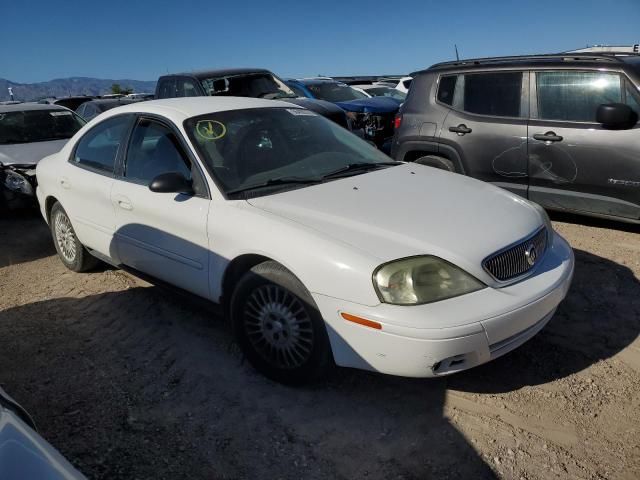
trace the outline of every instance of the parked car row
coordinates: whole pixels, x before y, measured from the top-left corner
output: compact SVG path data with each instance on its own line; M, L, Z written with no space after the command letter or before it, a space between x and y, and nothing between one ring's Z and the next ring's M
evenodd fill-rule
M264 69L230 69L161 76L157 85L156 102L130 103L105 112L85 126L59 151L37 164L37 198L61 259L70 270L85 271L99 260L175 286L225 307L238 341L250 362L266 375L283 382L301 382L322 374L332 363L399 375L422 377L450 374L489 361L519 346L543 328L568 290L573 270L573 253L538 205L640 222L638 119L639 56L567 54L448 62L414 73L406 101L373 96L342 81L326 77L285 81ZM382 79L355 85L389 88ZM393 160L372 146L391 146Z

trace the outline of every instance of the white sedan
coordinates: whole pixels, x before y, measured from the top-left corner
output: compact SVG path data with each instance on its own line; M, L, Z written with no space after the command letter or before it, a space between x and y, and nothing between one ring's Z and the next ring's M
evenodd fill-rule
M37 195L62 263L75 272L92 268L97 258L169 284L225 306L239 344L254 367L275 380L294 383L316 378L334 364L405 376L426 377L445 375L482 364L516 348L543 328L567 293L575 264L571 248L553 229L544 211L526 200L478 180L415 164L396 162L341 127L309 111L284 102L218 96L214 98L184 98L137 103L110 110L81 129L60 152L39 162Z

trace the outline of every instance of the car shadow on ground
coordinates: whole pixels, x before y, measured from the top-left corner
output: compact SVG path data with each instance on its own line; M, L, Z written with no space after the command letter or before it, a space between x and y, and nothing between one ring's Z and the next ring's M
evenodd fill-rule
M6 389L34 415L44 435L90 478L181 477L264 478L319 478L495 478L494 474L470 443L443 415L446 389L493 394L546 383L580 372L594 363L615 355L635 340L640 329L640 284L629 268L578 250L574 284L557 314L538 336L512 353L489 364L448 378L425 380L400 378L339 368L325 381L297 388L278 385L257 374L242 360L222 317L160 287L137 288L77 298L57 298L0 311L0 376Z
M602 218L592 217L567 212L557 211L548 211L551 220L561 222L592 227L615 230L632 233L640 233L640 224L628 223L622 221Z
M510 354L485 365L450 378L448 384L450 388L471 392L496 393L516 390L524 386L544 384L584 370L593 364L611 357L624 349L635 340L640 332L640 281L629 268L611 261L574 248L576 265L572 286L567 296L548 325L533 339Z
M0 268L10 265L18 264L35 260L55 254L55 248L47 225L36 209L21 209L0 215Z

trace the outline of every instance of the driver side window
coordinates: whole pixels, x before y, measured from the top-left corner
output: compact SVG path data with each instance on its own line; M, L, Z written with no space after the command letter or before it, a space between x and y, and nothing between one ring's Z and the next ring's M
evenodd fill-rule
M164 125L153 120L143 118L139 120L133 131L125 163L124 177L137 183L148 185L157 176L163 173L174 172L180 173L188 180L192 180L191 164L184 153L176 136L173 131Z

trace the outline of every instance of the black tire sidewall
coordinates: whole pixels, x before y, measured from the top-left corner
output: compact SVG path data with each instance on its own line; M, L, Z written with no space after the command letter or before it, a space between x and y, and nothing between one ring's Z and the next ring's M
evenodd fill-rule
M455 173L456 171L454 164L450 160L436 156L429 155L420 157L413 162L427 166L444 170Z
M287 384L299 384L309 382L325 375L333 363L330 345L325 324L316 305L309 293L300 281L288 270L277 262L269 261L255 266L240 279L232 295L230 313L234 335L244 354L254 368L272 380ZM267 284L274 284L286 289L301 301L312 323L314 341L310 357L302 366L291 369L282 369L269 364L254 348L246 333L244 325L244 306L251 293L256 289Z

